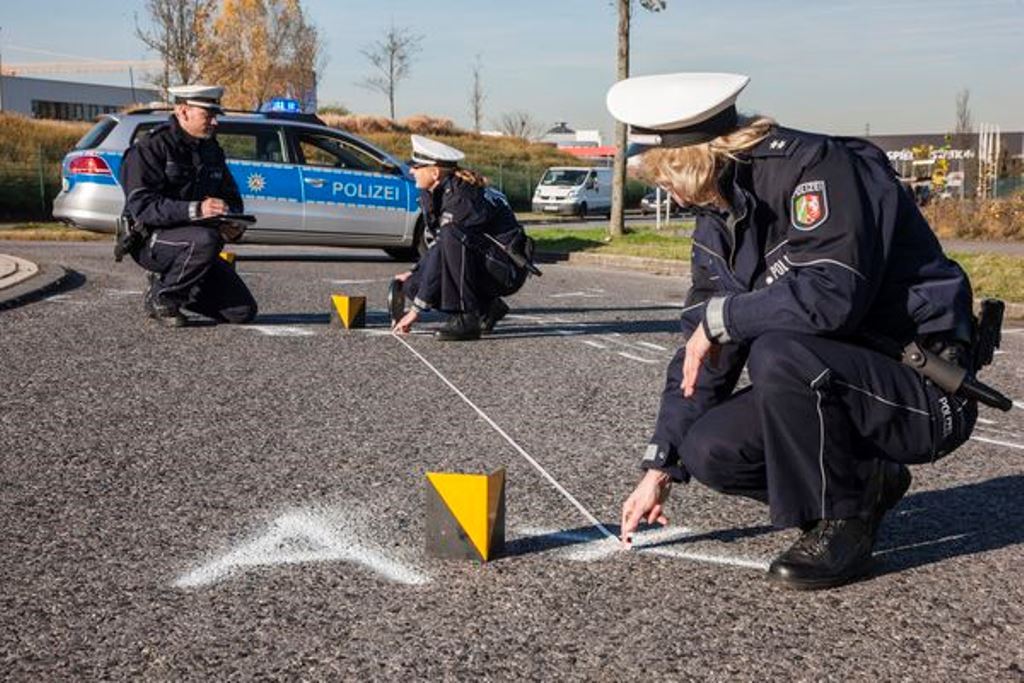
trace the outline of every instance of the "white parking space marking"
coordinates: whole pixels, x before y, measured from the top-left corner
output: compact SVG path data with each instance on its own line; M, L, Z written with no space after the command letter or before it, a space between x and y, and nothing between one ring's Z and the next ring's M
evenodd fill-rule
M570 292L555 294L550 294L548 298L601 298L603 295L593 292L578 291L574 292Z
M300 327L288 326L264 325L246 325L244 329L249 329L257 331L267 336L280 337L302 337L315 336L316 332L312 330Z
M975 441L1017 449L1024 450L1024 444L993 439L991 439L979 436L971 436L970 439Z
M340 285L367 284L371 283L388 281L388 279L381 279L326 279L325 281L333 284Z
M649 359L638 356L625 352L617 352L617 355L635 361L641 362L647 364L654 364L659 362L654 359Z
M763 571L767 570L769 562L761 559L684 550L670 545L701 532L687 527L666 527L638 531L633 538L632 551L677 559ZM627 551L617 538L596 538L585 533L572 531L556 531L526 528L518 531L528 536L545 536L563 541L576 546L562 549L558 551L561 556L571 561L590 562L605 559L617 553Z
M379 550L362 544L342 521L343 517L300 510L286 513L274 520L262 535L197 568L185 573L175 580L174 586L180 588L196 588L209 585L251 568L315 562L343 561L357 564L391 581L408 585L419 585L429 582L428 576L385 555Z

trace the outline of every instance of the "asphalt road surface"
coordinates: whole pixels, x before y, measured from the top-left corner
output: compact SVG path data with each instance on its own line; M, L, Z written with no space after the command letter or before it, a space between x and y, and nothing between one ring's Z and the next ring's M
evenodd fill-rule
M763 567L795 538L795 532L771 530L763 507L694 485L673 491L669 527L641 533L639 550L623 551L588 520L591 515L614 533L653 422L665 366L675 345L682 279L550 265L511 301L515 312L485 341L454 346L417 333L406 341L549 473L547 478L385 328L384 295L388 277L403 267L376 251L241 247L238 268L261 302L256 324L166 330L146 320L141 311L142 272L132 264L113 264L109 244L5 244L5 250L40 261L60 262L83 275L76 288L0 314L0 679L26 680L287 678L291 679L800 680L1021 680L1024 675L1024 524L1024 329L1008 329L1001 354L984 376L1019 401L1010 414L984 409L975 439L942 462L915 468L912 490L882 526L873 579L827 592L801 593L768 586ZM507 468L506 554L487 564L432 559L424 551L425 471L482 472ZM347 333L328 324L331 293L366 294L369 328Z

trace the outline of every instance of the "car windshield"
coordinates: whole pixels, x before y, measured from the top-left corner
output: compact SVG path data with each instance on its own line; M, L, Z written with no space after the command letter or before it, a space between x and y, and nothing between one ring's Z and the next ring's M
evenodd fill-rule
M582 184L589 171L583 170L564 170L549 170L541 182L542 185L565 186L576 186Z

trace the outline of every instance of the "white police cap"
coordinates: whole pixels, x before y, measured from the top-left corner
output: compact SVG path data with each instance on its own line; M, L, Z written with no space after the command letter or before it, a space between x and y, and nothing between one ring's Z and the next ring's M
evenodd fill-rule
M411 162L413 166L428 166L433 165L449 167L454 167L465 158L465 154L459 150L443 143L418 135L411 135L412 157Z
M655 146L676 147L700 144L736 129L738 122L735 102L739 94L749 82L749 77L737 74L721 73L675 73L628 78L618 82L609 89L606 99L607 108L614 118L630 125L630 142L645 147Z
M219 86L197 85L182 85L168 88L168 93L174 104L185 104L212 110L219 113L223 111L220 102L225 88Z

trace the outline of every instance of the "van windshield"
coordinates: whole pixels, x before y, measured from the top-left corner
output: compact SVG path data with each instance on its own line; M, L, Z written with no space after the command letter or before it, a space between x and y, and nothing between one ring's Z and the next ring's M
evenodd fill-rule
M541 185L566 186L576 186L582 184L588 173L586 170L572 169L564 169L560 170L549 170L541 181Z

